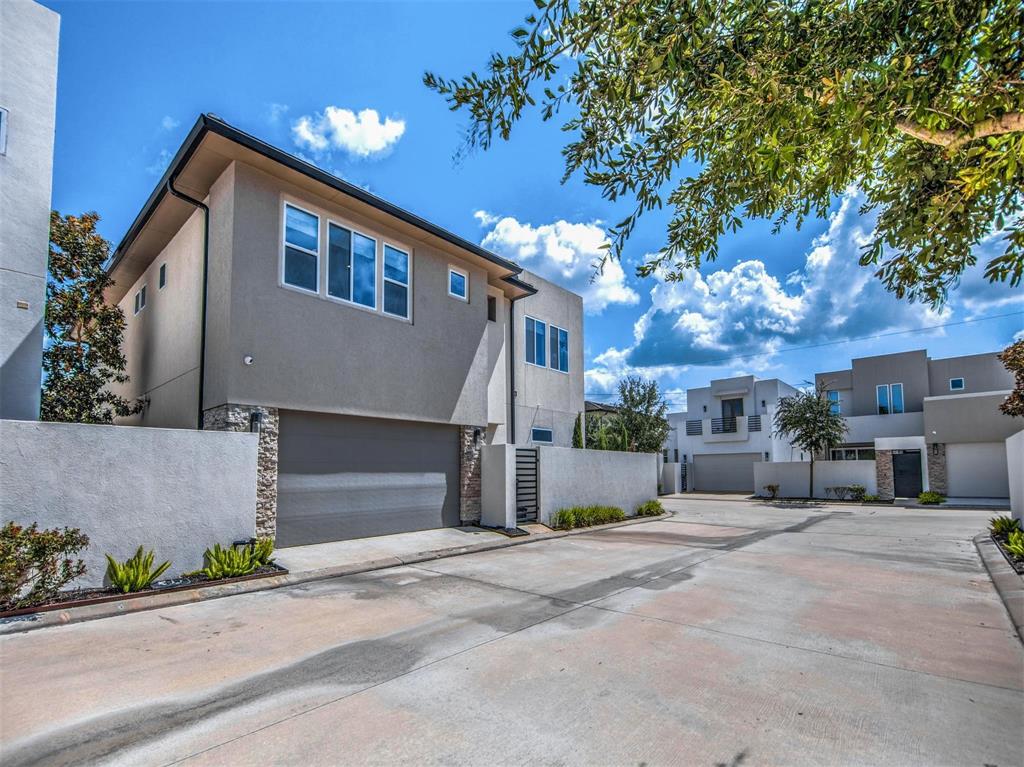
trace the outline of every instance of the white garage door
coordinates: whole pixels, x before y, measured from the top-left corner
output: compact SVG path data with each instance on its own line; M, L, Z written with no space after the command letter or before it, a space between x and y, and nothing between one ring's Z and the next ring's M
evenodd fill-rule
M1005 443L1001 442L991 443L970 443L948 444L946 448L947 476L947 495L951 497L1004 498L1009 497L1009 486Z
M761 459L761 453L739 453L735 454L699 454L694 456L694 489L699 492L745 492L752 493L754 489L754 475L753 464Z

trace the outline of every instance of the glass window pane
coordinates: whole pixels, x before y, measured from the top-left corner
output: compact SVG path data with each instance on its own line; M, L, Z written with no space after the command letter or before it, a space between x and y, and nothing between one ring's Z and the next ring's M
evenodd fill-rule
M317 257L299 250L286 246L285 253L285 263L284 280L286 284L316 292L318 288L317 283Z
M964 378L955 378L950 380L950 390L960 390L964 389Z
M568 356L568 332L560 329L559 336L559 370L567 373L569 369Z
M350 230L331 224L329 228L328 279L328 295L347 300L351 299L351 234Z
M844 460L856 460L857 456L857 451L854 449L844 449Z
M290 206L286 206L286 240L288 244L316 252L318 248L318 218L311 214Z
M408 269L409 255L388 245L384 245L384 276L388 279L402 283L404 285L408 285L409 281Z
M875 450L872 448L863 448L858 450L858 460L875 460Z
M902 384L891 384L891 413L903 413L904 409L903 396L903 388Z
M546 323L537 321L535 338L536 344L536 356L537 364L541 366L545 366L546 354Z
M384 281L384 311L388 313L408 318L408 306L407 302L408 294L408 287L388 281Z
M466 279L464 275L454 271L449 271L449 277L450 283L449 288L450 292L454 295L464 298L466 297Z
M525 340L525 353L527 362L532 363L536 363L535 350L535 322L530 318L526 318L525 327L526 325Z
M889 402L888 385L880 385L876 387L876 395L878 414L889 414Z
M559 330L552 325L550 328L550 340L549 338L550 354L549 365L552 369L557 370L559 369L558 351L558 338Z
M354 232L352 239L354 276L353 281L352 300L364 306L372 307L376 305L375 299L376 261L376 242L372 239Z

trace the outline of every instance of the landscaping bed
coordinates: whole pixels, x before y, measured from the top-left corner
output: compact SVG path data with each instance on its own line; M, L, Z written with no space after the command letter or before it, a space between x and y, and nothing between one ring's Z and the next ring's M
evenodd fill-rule
M1007 546L1008 542L1008 536L1004 534L1002 535L991 534L992 539L1010 565L1018 575L1024 576L1024 556L1017 555L1008 550Z
M989 532L991 538L1006 560L1018 575L1024 576L1024 534L1018 521L1007 516L1002 515L990 519Z
M124 600L164 593L235 583L288 574L288 570L274 563L270 563L247 575L235 577L211 579L200 573L194 573L175 578L157 582L144 589L128 593L122 593L110 587L100 588L74 589L60 592L57 596L43 603L13 610L0 611L0 619L24 615Z
M766 502L801 503L826 503L830 505L884 506L891 506L895 502L891 499L887 500L862 500L823 498L793 497L777 497L773 498L754 495L748 499Z

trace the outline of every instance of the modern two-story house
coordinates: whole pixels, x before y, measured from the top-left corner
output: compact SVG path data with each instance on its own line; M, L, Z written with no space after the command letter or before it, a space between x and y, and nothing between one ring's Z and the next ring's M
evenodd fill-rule
M1020 430L1024 424L999 412L999 405L1013 387L1013 378L993 352L931 360L923 350L853 359L849 369L815 374L815 384L826 389L834 411L844 415L849 431L845 444L822 458L833 460L875 460L879 494L884 497L913 497L925 489L956 497L1007 497L1009 493L1006 438Z
M752 492L754 488L754 463L764 461L801 461L810 459L787 441L773 434L772 421L778 400L797 391L794 387L778 379L756 379L753 375L714 380L707 386L687 390L687 412L668 414L670 430L664 453L665 462L680 463L685 473L685 489L707 492Z
M499 443L570 445L574 420L583 409L582 298L521 269L518 265L247 134L210 115L202 115L112 257L109 268L115 282L107 298L121 307L128 321L124 339L130 382L117 392L144 401L144 412L126 422L152 427L250 430L260 432L257 531L284 546L470 523L480 519L480 446Z

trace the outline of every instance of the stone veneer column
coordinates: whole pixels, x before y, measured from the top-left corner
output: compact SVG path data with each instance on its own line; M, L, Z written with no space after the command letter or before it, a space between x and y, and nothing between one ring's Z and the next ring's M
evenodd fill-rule
M929 490L946 496L947 490L946 459L946 446L943 442L926 445Z
M460 426L460 521L464 524L478 524L481 520L481 451L484 441L485 427ZM475 430L479 430L479 440L474 440Z
M880 500L890 500L894 499L894 476L891 450L876 450L876 472L877 494Z
M250 430L250 418L252 413L259 412L262 416L258 446L257 485L257 500L255 512L255 524L256 536L274 538L276 534L279 417L277 408L232 404L226 404L204 411L204 429L211 430L245 432Z

